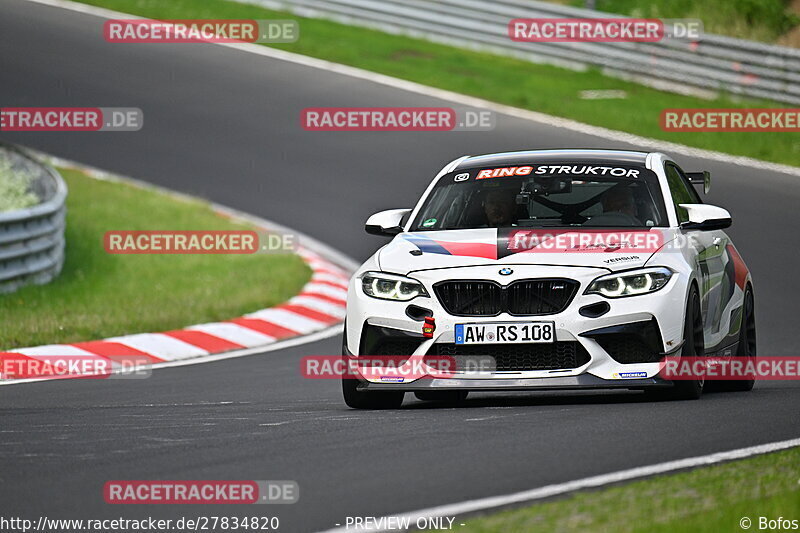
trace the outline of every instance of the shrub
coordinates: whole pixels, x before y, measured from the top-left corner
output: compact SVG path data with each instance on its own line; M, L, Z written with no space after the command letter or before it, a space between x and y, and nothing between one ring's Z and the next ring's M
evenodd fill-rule
M34 177L28 172L23 170L15 169L11 161L6 157L0 156L0 212L9 211L30 207L39 203L39 198L30 190Z

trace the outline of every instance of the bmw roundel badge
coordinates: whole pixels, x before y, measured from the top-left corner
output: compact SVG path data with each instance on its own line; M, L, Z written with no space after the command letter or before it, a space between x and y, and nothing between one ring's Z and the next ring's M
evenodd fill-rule
M509 268L505 267L507 268L502 268L499 272L500 275L504 275L505 276L509 275L513 273L513 270Z

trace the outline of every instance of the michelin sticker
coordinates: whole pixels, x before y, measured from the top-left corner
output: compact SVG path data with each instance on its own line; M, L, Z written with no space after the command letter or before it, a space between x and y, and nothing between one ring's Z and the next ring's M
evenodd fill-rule
M641 372L628 372L614 373L612 377L619 379L645 378L647 378L647 372L639 371Z

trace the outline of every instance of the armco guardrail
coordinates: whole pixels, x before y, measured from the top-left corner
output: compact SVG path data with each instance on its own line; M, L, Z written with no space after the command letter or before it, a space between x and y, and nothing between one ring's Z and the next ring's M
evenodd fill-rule
M298 15L325 18L428 39L434 41L488 50L537 62L551 63L572 68L582 68L588 65L601 66L607 74L629 78L679 92L695 92L699 89L726 92L791 104L800 104L800 50L708 34L694 42L667 38L659 43L600 43L594 42L562 43L554 42L540 43L514 42L508 36L508 22L515 18L588 18L619 17L611 14L530 0L241 0L276 9L288 10Z
M8 157L15 168L31 173L35 178L33 184L33 191L43 201L39 204L28 208L12 211L0 212L0 293L13 292L23 285L48 283L60 273L64 260L65 239L64 234L65 224L67 188L62 178L54 169L35 160L22 151L12 146L0 144L0 157Z

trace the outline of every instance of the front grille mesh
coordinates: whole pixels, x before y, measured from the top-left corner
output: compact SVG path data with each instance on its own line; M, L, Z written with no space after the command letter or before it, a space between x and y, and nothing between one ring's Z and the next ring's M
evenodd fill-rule
M421 334L414 334L404 331L387 328L371 325L365 323L363 330L359 353L362 355L411 355L420 345L424 340Z
M576 282L568 280L524 280L513 283L506 289L508 297L508 313L515 315L533 315L554 314L563 310L573 298L578 286Z
M459 281L457 282L446 282L435 285L434 290L441 303L450 314L455 315L488 316L499 314L502 304L503 288L496 283L485 281Z
M606 352L616 361L622 364L659 362L662 355L648 347L646 343L638 336L629 334L609 334L605 335L598 335L595 339Z
M375 355L379 356L402 355L412 355L414 351L418 348L421 343L420 340L415 340L411 339L407 340L401 339L383 339L370 351L371 353L361 355Z
M435 294L448 313L455 316L495 316L504 312L517 316L529 316L555 314L564 310L573 299L579 286L577 281L566 279L534 279L516 281L504 287L492 281L444 281L433 286Z
M449 356L455 358L457 371L463 369L462 363L466 357L487 356L494 358L497 371L525 371L571 369L577 368L589 362L590 356L580 343L575 341L561 341L547 344L503 344L481 345L459 345L447 343L433 345L428 355Z

